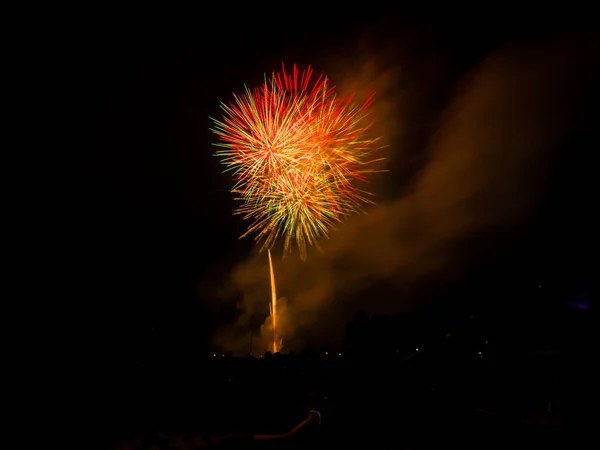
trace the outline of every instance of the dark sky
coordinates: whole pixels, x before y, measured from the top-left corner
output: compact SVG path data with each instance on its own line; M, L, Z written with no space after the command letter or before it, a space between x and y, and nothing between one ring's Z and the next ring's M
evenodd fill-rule
M359 52L383 50L388 65L402 67L403 101L409 105L401 152L390 155L390 176L380 197L386 202L399 198L423 171L429 157L426 149L446 107L475 66L507 42L519 48L520 42L541 42L553 36L552 30L527 30L520 26L480 25L465 28L439 24L415 27L369 14L339 22L324 19L309 25L292 22L266 26L257 19L244 22L203 25L162 23L159 16L149 20L111 20L82 25L66 45L65 77L72 111L71 126L77 139L76 179L69 197L66 251L72 264L69 286L74 293L70 312L86 334L95 355L134 355L152 335L170 349L203 348L220 324L234 321L237 312L231 303L215 301L213 290L201 287L230 283L230 272L253 252L251 240L238 241L245 225L231 214L235 206L228 191L229 181L212 152L209 116L219 116L219 103L246 84L260 81L264 73L278 69L281 62L313 65L318 71L335 70L332 59L350 60ZM502 235L483 235L479 239L505 239L499 251L465 265L456 282L458 286L469 285L478 293L503 280L507 285L538 284L562 276L565 285L585 283L591 255L591 227L592 215L590 150L597 147L597 138L585 121L587 112L580 114L568 137L549 153L550 169L530 221ZM591 106L594 92L584 96ZM578 37L587 46L591 36Z

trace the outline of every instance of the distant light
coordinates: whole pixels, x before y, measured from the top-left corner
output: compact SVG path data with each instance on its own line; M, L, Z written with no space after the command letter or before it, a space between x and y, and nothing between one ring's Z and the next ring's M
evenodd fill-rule
M488 341L486 339L485 343L488 344Z
M542 288L541 284L540 286L539 284L538 288Z
M215 352L213 355L213 357L216 357L217 356Z
M481 350L479 353L478 351L478 355L481 355L482 354Z
M225 356L223 353L222 357L226 357Z
M418 348L415 349L418 353L419 349Z
M338 353L339 356L342 356L342 353Z
M325 355L328 355L328 352L325 352Z

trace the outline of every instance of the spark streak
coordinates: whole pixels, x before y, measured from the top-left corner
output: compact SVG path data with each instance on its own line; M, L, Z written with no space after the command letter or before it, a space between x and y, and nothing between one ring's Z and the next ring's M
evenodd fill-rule
M271 291L271 298L270 311L272 319L273 337L273 353L276 353L280 351L282 340L278 338L277 329L277 299L275 279L270 249L268 251L269 265L270 269Z

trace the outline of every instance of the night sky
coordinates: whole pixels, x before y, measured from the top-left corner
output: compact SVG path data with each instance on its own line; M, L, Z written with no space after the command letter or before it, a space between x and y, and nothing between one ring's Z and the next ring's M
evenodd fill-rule
M347 67L376 67L360 74L366 90L381 92L379 75L388 74L380 105L388 107L375 112L389 140L387 172L374 179L378 204L391 205L428 187L420 181L436 157L434 139L450 134L442 129L456 97L470 88L482 64L506 46L528 61L531 53L576 54L557 78L562 90L555 105L548 106L549 123L569 118L569 125L559 137L541 145L534 164L523 173L496 173L491 203L482 200L479 209L500 208L520 202L519 189L503 186L503 180L521 176L535 195L527 206L501 227L484 226L443 246L460 261L451 273L446 269L407 272L397 260L384 279L371 276L344 292L337 288L335 298L323 304L320 324L305 310L303 326L325 327L327 320L342 323L359 307L388 312L418 308L424 302L460 304L481 309L488 305L506 305L515 310L527 306L528 289L554 286L558 302L589 285L593 207L590 158L598 144L590 122L598 86L591 83L598 37L582 32L568 35L565 46L552 44L559 35L549 30L523 31L526 27L482 24L465 28L440 24L413 26L367 14L340 22L327 20L262 26L258 20L218 25L204 17L202 26L191 23L163 25L159 18L80 25L67 46L66 77L72 114L71 125L77 140L75 181L69 193L64 253L70 262L68 308L91 358L137 358L152 341L169 353L209 350L216 331L244 316L244 287L233 289L232 271L258 262L251 239L238 240L246 225L231 215L235 205L228 191L230 184L211 148L210 116L219 117L219 101L227 101L246 84L260 83L264 73L279 69L281 62L312 65L317 72L327 72L338 86L358 83ZM294 298L293 275L283 274L284 295ZM336 264L362 259L359 254L346 258L344 251L331 252ZM333 267L332 258L314 256L315 267ZM252 312L263 322L267 303ZM395 235L395 242L422 242ZM300 326L295 346L304 343ZM359 270L360 264L349 262L349 271ZM485 171L471 174L488 181ZM339 297L351 298L338 308ZM542 85L545 71L538 71Z

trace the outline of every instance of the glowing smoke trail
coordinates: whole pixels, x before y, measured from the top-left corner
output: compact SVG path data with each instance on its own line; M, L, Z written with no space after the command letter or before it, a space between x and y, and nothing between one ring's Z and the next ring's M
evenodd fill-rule
M276 328L276 318L277 312L276 308L277 304L277 298L275 281L274 272L270 250L268 250L269 265L270 269L271 291L271 297L270 311L272 319L273 337L273 353L277 353L280 349L280 346L278 342Z

